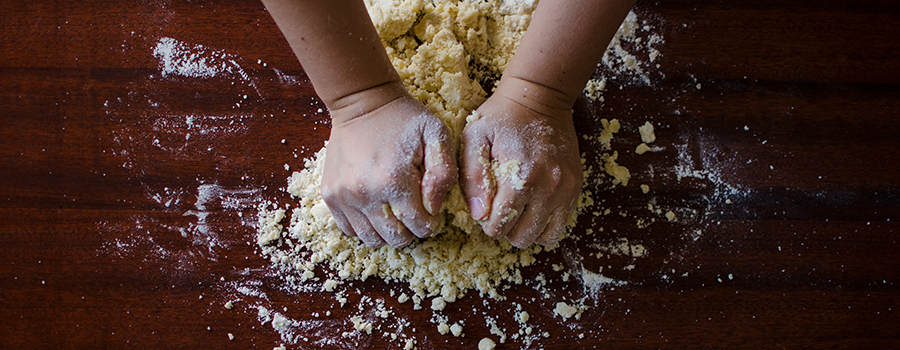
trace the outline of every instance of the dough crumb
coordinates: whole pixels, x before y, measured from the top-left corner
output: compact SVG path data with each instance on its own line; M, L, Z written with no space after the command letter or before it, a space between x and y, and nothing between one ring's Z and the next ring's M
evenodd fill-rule
M520 170L521 162L517 160L509 160L501 164L500 162L494 161L491 166L494 177L498 182L501 181L509 183L516 190L520 191L524 189L525 184L525 180L520 177Z
M639 131L641 136L641 140L645 143L649 144L655 142L656 138L654 131L654 126L649 122L644 122L646 123L639 127Z
M667 211L665 214L665 216L669 222L673 222L676 221L677 218L675 213L671 211Z
M357 316L350 317L350 319L354 326L357 331L365 332L371 335L373 327L372 323L366 321Z
M441 311L445 308L446 304L446 302L443 298L439 297L437 297L432 300L431 309L437 311Z
M563 318L564 321L574 316L576 317L576 319L580 318L580 308L573 306L571 306L564 302L558 302L554 310L555 314Z
M481 350L494 350L496 346L496 344L492 339L488 338L484 338L479 341L478 345L478 349Z
M604 100L602 94L606 89L606 82L605 78L597 79L592 77L587 83L584 89L584 94L591 100L597 102L603 102Z
M641 143L636 147L635 152L636 154L641 155L648 152L652 150L646 143Z
M605 154L600 158L604 161L604 169L606 173L612 177L612 182L613 186L618 185L627 186L630 176L630 172L628 168L620 165L616 162L618 158L618 152L613 152L613 155Z
M463 328L457 323L456 323L449 327L451 332L455 337L464 337L464 335L462 332Z
M323 292L324 291L333 292L335 287L340 283L336 280L330 279L327 280L326 280L322 287Z

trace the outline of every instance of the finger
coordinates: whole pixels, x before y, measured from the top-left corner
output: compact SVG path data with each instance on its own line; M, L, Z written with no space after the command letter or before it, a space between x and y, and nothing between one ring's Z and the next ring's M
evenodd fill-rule
M430 215L423 206L423 201L418 193L393 198L389 203L391 215L414 235L420 238L425 238L430 236L437 230L438 216Z
M386 243L396 248L402 247L408 244L415 238L411 232L395 217L389 204L383 203L380 208L374 208L367 213L369 221L380 236Z
M531 204L526 206L522 215L506 237L513 245L519 248L525 248L532 244L545 230L550 219L550 212L540 206Z
M349 236L353 237L357 237L357 235L349 221L342 211L334 209L332 209L329 205L329 209L337 225L343 232Z
M535 239L535 242L544 246L552 245L557 243L565 230L568 219L574 209L575 208L569 209L558 209L553 212L550 217L546 227L542 233Z
M490 148L486 140L479 136L474 136L464 135L463 146L463 153L461 158L462 188L468 200L469 205L473 218L478 221L483 221L489 216L492 205L494 184L491 179L490 172L491 157Z
M457 183L459 172L457 166L455 150L445 126L439 125L438 131L426 133L424 161L425 171L422 180L421 187L424 207L432 216L439 211L444 198L452 186Z
M504 181L497 184L497 194L493 201L490 218L485 226L483 224L484 232L496 240L505 237L517 223L524 211L525 205L529 199L524 192L515 190L512 185Z
M379 235L367 218L363 213L355 210L351 211L345 212L350 222L353 229L356 233L358 238L366 245L370 247L375 248L382 246L385 242Z
M337 225L344 233L352 237L357 237L357 234L341 207L341 203L338 199L338 196L334 195L328 186L323 185L320 190L324 201Z

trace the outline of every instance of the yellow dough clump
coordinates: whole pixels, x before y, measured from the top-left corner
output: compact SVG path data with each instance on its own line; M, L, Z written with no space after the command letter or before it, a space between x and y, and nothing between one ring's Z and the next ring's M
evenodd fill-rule
M445 221L439 233L428 239L415 241L400 250L387 246L368 248L355 238L344 235L337 226L321 196L320 187L327 146L306 162L304 170L293 173L289 180L288 192L299 199L299 206L292 211L288 233L283 237L278 235L278 221L284 215L283 210L263 211L260 215L261 227L267 227L259 242L266 255L282 268L306 273L319 264L326 264L342 278L364 280L371 276L408 283L419 297L435 297L432 306L453 302L469 290L476 290L480 295L501 298L497 288L502 282L523 283L519 268L535 263L534 255L547 248L537 245L524 249L515 248L508 241L490 239L472 217L460 186L454 186L442 205ZM401 0L397 1L365 1L390 58L410 93L424 104L448 126L457 143L468 116L487 98L481 83L500 76L524 33L537 2L524 1L510 2L500 1ZM496 172L521 187L517 174L518 163L494 164ZM580 207L591 203L590 197L582 196L579 201ZM285 240L296 249L278 249ZM574 212L568 223L574 225Z

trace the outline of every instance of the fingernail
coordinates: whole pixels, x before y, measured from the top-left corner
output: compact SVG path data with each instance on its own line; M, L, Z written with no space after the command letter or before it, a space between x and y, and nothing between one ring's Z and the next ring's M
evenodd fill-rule
M476 220L481 220L485 212L484 202L482 201L480 197L474 197L469 200L470 209L473 217Z

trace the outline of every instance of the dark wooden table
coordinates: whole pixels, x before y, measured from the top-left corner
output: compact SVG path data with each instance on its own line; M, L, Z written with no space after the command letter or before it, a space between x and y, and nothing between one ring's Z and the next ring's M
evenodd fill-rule
M484 336L498 340L483 327L484 312L515 333L517 329L507 308L513 302L525 304L535 328L551 336L533 340L535 348L900 348L900 125L900 15L896 1L640 1L637 10L664 40L651 85L613 79L603 104L578 101L579 131L596 133L601 117L621 119L624 129L612 143L634 176L627 188L595 188L595 197L614 214L583 217L575 234L595 229L593 238L564 242L561 250L541 256L542 262L523 271L527 279L547 275L552 298L544 299L532 286L514 286L504 292L509 300L487 302L471 294L444 310L451 320L466 320L464 339L438 333L429 310L416 310L387 296L407 287L374 279L344 285L350 303L342 309L331 293L289 291L255 247L255 217L259 203L291 203L282 190L288 175L327 140L329 119L291 51L261 4L251 1L188 2L172 1L3 1L0 10L0 348L272 348L286 341L258 316L258 308L279 312L300 323L288 348L315 348L327 341L333 347L401 347L378 332L344 337L361 294L385 299L396 315L380 324L390 330L398 319L410 322L402 337L416 339L418 349L472 347ZM587 299L591 306L578 321L563 322L551 312L556 302L585 296L578 281L563 282L550 264L574 267L573 252L591 269L628 284L603 287ZM595 249L578 245L622 236L647 248L645 257L592 258ZM653 121L662 151L636 156L637 126ZM650 201L679 215L677 222L661 220L639 229L635 220L661 217L645 208ZM600 152L595 143L580 145L591 160ZM183 65L205 59L202 70ZM649 184L652 193L641 195L639 184ZM511 339L501 347L523 347Z

